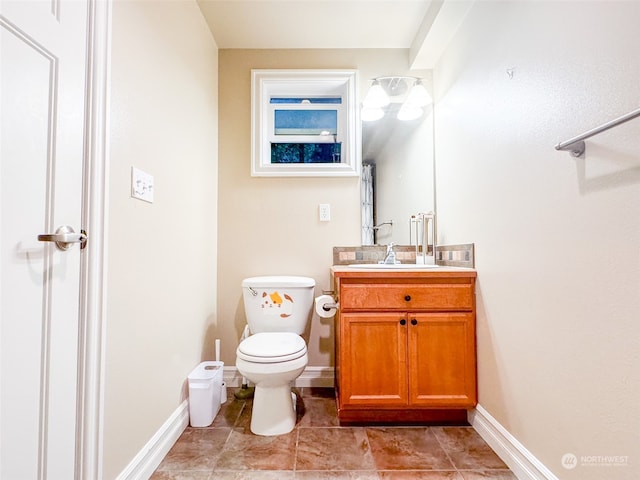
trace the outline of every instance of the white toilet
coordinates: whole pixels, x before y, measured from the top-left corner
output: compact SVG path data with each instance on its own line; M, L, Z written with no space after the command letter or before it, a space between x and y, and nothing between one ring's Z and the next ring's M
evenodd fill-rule
M254 434L270 436L284 434L293 430L296 421L295 396L291 391L291 384L303 371L308 361L306 343L300 335L304 332L312 312L315 282L313 278L294 276L265 276L248 278L242 281L243 296L246 315L251 335L241 342L237 349L236 367L241 374L255 385L251 424L250 428Z

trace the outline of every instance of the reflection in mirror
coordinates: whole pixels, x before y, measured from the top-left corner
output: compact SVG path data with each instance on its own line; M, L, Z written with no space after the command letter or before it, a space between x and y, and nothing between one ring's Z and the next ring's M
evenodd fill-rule
M385 245L392 242L399 245L415 244L415 234L411 237L411 216L423 212L435 211L434 197L433 146L433 105L424 106L419 117L406 120L397 119L407 107L406 100L415 79L409 77L381 77L380 82L389 97L390 103L382 108L384 115L377 120L365 121L368 115L367 106L363 107L362 136L362 219L362 245ZM411 78L408 82L400 81L396 87L387 79Z

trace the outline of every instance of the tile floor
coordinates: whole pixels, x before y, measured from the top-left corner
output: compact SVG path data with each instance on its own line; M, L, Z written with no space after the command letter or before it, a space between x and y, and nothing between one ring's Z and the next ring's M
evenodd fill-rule
M229 399L222 407L210 428L187 428L152 476L151 480L402 480L517 480L515 476L471 427L391 427L385 426L339 427L332 389L295 389L298 394L298 421L295 429L289 434L273 437L256 436L250 432L251 400L242 401L234 398L232 389L229 389Z

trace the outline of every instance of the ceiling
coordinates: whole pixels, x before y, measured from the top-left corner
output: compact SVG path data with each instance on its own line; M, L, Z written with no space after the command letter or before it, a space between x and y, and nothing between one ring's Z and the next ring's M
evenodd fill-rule
M474 0L239 0L198 0L199 6L220 49L262 49L403 48L410 49L412 68L431 69Z

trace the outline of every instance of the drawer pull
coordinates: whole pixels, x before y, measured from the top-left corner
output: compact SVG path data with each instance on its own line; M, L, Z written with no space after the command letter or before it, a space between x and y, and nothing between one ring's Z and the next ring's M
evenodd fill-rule
M406 300L404 301L408 301L407 302L411 300L411 296L409 295L405 295L404 299Z
M416 326L418 322L417 319L415 319L415 318L411 320L411 324L415 326L415 324Z
M406 320L405 319L401 319L400 321L400 325L404 325L403 326L406 324Z

